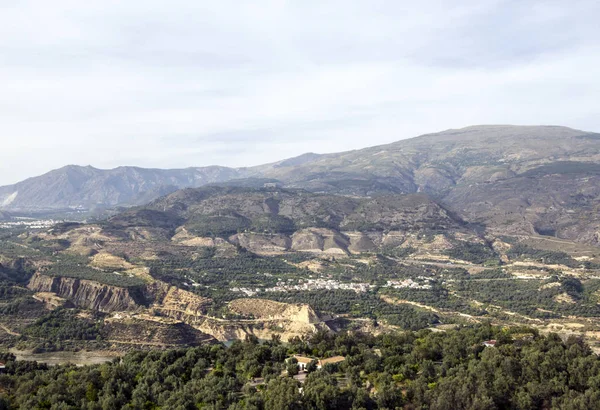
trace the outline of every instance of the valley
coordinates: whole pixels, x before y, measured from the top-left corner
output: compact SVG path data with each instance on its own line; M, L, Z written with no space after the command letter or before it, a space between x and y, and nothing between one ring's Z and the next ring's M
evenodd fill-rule
M275 336L285 341L318 331L362 330L378 334L401 329L444 328L449 325L484 323L509 326L527 325L540 331L583 336L593 346L600 343L600 267L594 248L538 235L496 236L479 230L423 194L381 196L374 198L356 198L294 190L265 188L208 187L180 191L96 223L64 223L45 229L7 231L2 239L3 313L2 342L6 347L41 351L97 349L119 352L142 348L153 349L231 341L251 336L267 340ZM38 342L35 335L49 325L57 334L56 340ZM60 328L73 319L89 331L72 334ZM271 313L263 313L272 302L280 306ZM555 250L557 246L573 253Z
M478 405L491 397L504 408L550 408L551 401L566 409L567 397L576 397L588 409L595 400L600 338L600 241L597 135L559 127L480 126L427 135L385 146L338 154L307 155L251 169L190 169L185 172L126 168L108 171L70 167L0 190L5 210L0 210L0 355L7 373L0 376L0 407L6 391L23 408L47 408L49 391L61 391L50 400L98 407L99 396L107 409L131 403L132 408L200 408L209 402L215 408L288 408L277 400L291 395L289 403L308 402L307 408L319 408L323 391L329 392L330 408L397 408L410 402L438 408L497 408ZM303 360L306 372L300 372L296 360Z

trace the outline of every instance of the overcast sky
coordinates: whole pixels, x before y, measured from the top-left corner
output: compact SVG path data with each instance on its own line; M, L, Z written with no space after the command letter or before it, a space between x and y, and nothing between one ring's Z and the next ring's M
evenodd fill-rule
M395 141L434 131L477 124L553 124L600 132L600 1L559 0L391 1L361 0L234 1L72 0L0 0L0 186L69 164L92 165L101 168L129 165L163 168L212 165L249 166L295 156L305 152L335 152Z

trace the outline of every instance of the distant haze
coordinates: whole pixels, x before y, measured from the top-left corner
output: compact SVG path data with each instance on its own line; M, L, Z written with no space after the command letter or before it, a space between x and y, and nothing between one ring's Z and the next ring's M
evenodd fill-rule
M120 165L165 168L212 165L247 166L270 162L308 152L337 152L396 141L429 132L475 124L553 124L600 132L600 32L600 1L477 1L397 2L348 0L340 1L137 1L4 1L0 3L0 185L9 184L71 163L109 169Z

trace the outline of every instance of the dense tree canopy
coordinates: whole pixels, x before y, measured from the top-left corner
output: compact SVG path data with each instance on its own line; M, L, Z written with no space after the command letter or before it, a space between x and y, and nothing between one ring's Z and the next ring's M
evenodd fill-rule
M277 339L260 344L256 338L236 342L228 348L221 345L209 345L186 349L163 351L133 352L111 363L80 368L69 366L48 367L29 362L15 361L12 355L4 354L0 359L6 363L6 372L0 376L0 408L31 409L266 409L429 409L433 410L476 409L591 409L600 407L600 359L579 339L573 337L564 342L557 335L542 336L527 328L500 329L485 324L443 332L422 331L387 334L376 337L359 333L318 333L302 338L295 338L284 346ZM285 372L285 359L290 353L318 357L344 355L347 361L310 372L302 385ZM485 348L481 342L491 338L497 339L496 348Z

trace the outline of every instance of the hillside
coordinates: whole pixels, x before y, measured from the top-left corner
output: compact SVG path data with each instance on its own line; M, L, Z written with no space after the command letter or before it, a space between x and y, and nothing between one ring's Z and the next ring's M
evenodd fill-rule
M46 322L57 323L56 336L46 350L75 349L88 346L128 348L123 336L143 330L135 346L168 346L165 335L174 334L180 345L254 337L288 340L312 331L334 332L347 329L379 334L394 330L492 322L500 324L533 326L541 332L557 331L564 335L581 335L600 347L600 250L600 218L596 215L600 200L600 138L596 135L560 127L485 126L448 131L363 150L327 155L310 154L247 170L213 169L169 171L126 168L110 171L71 167L50 173L45 183L33 179L21 183L30 198L45 194L45 184L51 189L46 206L74 206L82 198L89 204L116 205L127 199L130 208L113 209L110 217L86 223L7 227L0 239L0 294L4 299L0 345L39 348L46 344L26 336L43 334ZM28 201L21 193L9 197L8 215ZM187 184L205 185L178 189Z
M421 237L438 233L453 239L456 233L475 242L482 241L466 223L425 194L389 195L372 198L360 198L326 194L317 194L299 190L275 189L258 189L231 187L205 187L178 191L154 201L146 206L131 209L109 219L104 226L105 232L122 237L131 237L143 227L147 234L146 238L175 241L181 243L206 245L215 242L209 238L217 237L260 254L281 253L287 251L315 251L344 254L401 246L410 236Z
M595 245L600 245L600 220L597 210L600 203L600 163L566 161L540 165L509 179L499 180L492 183L460 183L443 200L466 219L486 225L489 231L499 234L535 235L550 236Z
M430 134L385 145L342 153L323 155L301 165L291 167L267 166L259 168L261 175L279 179L288 186L313 190L358 195L370 195L388 192L403 193L422 191L441 196L445 195L458 185L487 182L511 178L541 164L563 161L594 162L600 159L600 135L563 127L547 126L525 126L492 125L488 126L476 126Z
M487 183L491 184L516 177L540 165L567 161L596 163L600 158L600 134L593 133L555 126L527 126L487 125L446 131L398 141L394 143L347 152L321 155L311 153L266 165L241 169L218 167L192 168L180 170L163 170L123 167L110 170L70 166L10 186L0 187L0 210L28 210L72 208L91 208L141 204L178 189L217 183L255 187L260 187L266 182L279 182L282 186L313 191L359 196L424 192L443 198L462 185Z
M540 331L559 331L565 335L583 335L591 342L600 342L599 249L538 234L550 232L540 225L536 234L523 235L521 231L506 236L498 224L469 223L425 193L353 197L281 188L206 187L182 189L145 205L128 209L106 220L93 223L63 223L47 229L8 230L0 240L0 290L4 305L0 345L61 350L92 346L128 349L127 336L138 332L134 346L153 347L171 345L165 335L173 334L181 345L255 337L268 340L275 337L285 341L315 331L330 333L346 329L378 334L398 329L421 329L426 327L493 322L502 324L535 326ZM42 334L47 322L57 325L52 345L23 335ZM502 195L470 199L468 191L464 198L465 210L481 201L502 201ZM529 172L535 175L543 171L538 167Z
M28 179L13 185L0 187L0 209L23 211L32 211L66 209L91 209L142 204L183 187L194 187L239 177L243 174L238 170L222 167L210 167L167 170L132 167L121 167L110 170L101 170L89 166L85 167L71 165L50 172L41 176Z

